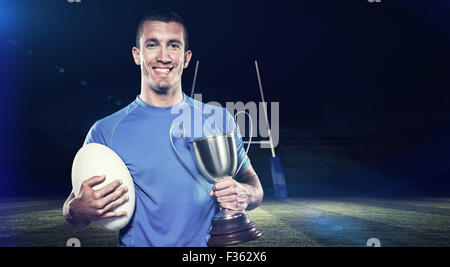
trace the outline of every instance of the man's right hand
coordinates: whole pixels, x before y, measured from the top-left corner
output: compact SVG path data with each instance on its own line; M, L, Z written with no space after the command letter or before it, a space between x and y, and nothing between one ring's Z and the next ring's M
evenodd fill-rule
M67 222L73 226L80 228L86 227L91 221L105 218L118 217L126 215L126 211L118 212L114 211L115 208L121 205L129 200L129 198L125 193L129 190L125 187L119 187L122 183L119 179L99 189L95 190L92 187L105 181L106 177L104 176L94 176L84 181L81 186L79 193L76 195L72 192L64 204L63 214Z

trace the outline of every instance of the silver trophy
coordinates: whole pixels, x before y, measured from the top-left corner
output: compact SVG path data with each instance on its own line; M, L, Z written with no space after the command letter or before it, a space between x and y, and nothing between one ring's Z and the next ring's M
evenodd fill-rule
M228 176L235 177L243 165L244 161L238 166L237 149L235 135L238 128L236 126L233 131L209 136L189 141L185 137L184 126L182 136L185 142L189 144L190 152L200 174L189 166L183 159L174 144L172 134L173 128L181 124L173 124L170 129L170 141L174 150L183 164L191 171L194 176L204 180L209 183L214 184L216 180ZM259 238L261 234L260 230L256 229L254 223L249 220L247 212L245 211L234 213L221 208L219 212L214 216L211 222L212 226L210 233L211 236L208 242L208 246L224 246L233 245L253 240ZM245 154L247 155L249 149L252 136L252 117L247 113L242 111L235 114L235 121L238 114L243 113L248 115L250 122L250 139Z

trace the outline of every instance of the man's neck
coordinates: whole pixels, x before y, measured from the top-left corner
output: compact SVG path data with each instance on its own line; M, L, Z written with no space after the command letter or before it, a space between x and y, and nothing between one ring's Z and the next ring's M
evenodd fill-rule
M166 93L158 93L151 89L150 88L142 87L141 92L139 96L141 100L150 105L160 107L169 107L174 105L182 101L183 100L183 96L182 91L180 86L176 89L167 91Z

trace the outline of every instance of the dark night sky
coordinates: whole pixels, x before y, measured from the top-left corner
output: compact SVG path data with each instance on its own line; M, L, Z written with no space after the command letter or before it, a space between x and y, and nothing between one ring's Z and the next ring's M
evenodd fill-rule
M180 14L189 24L193 58L183 77L183 92L190 93L196 60L200 61L196 91L203 94L203 101L256 101L260 101L255 69L253 61L258 59L266 100L280 102L281 143L314 144L329 141L337 142L357 140L364 142L391 140L416 139L431 144L428 148L444 147L449 117L450 24L448 14L450 7L449 1L387 1L372 4L365 0L351 1L130 1L104 1L82 0L80 4L65 1L4 1L0 4L1 106L3 131L2 168L3 195L35 194L44 184L48 192L66 194L71 163L89 128L96 120L117 110L132 101L139 92L140 73L131 56L138 21L147 11L157 8L169 8ZM445 151L435 152L438 161L445 162Z

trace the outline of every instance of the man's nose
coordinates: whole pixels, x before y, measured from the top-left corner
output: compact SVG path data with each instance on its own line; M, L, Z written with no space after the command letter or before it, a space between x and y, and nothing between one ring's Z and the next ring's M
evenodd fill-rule
M163 63L167 63L171 62L171 59L167 48L163 47L161 47L157 55L157 61L159 61Z

